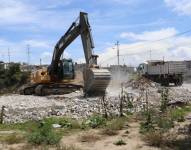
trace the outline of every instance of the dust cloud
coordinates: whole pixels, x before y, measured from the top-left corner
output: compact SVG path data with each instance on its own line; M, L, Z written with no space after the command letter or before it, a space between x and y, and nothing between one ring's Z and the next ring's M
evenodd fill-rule
M112 79L107 89L108 94L112 96L119 96L119 95L121 91L121 87L122 83L127 82L129 79L129 74L126 72L118 71L114 71L116 72L111 72L112 76Z

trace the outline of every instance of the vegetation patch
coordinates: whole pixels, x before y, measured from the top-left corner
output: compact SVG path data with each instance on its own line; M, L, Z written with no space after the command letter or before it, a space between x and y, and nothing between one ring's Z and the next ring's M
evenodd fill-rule
M117 135L118 134L118 130L119 130L123 129L126 121L126 118L124 117L120 118L116 118L108 122L106 126L104 128L101 133L105 135L114 136L112 135Z
M89 127L94 128L102 127L106 125L106 121L108 121L103 117L99 115L94 115L92 116L86 120L82 122L82 128L84 129Z
M30 73L28 72L22 72L20 69L20 64L18 63L10 63L8 67L8 68L5 69L3 65L1 63L0 66L0 93L5 93L9 92L14 91L19 87L27 82L28 78Z
M43 121L49 124L57 124L61 125L62 128L76 129L80 129L81 127L80 123L75 119L68 118L64 117L53 117L49 118L43 119L45 120Z
M25 141L25 137L23 135L19 135L15 133L12 133L12 134L4 136L1 137L1 141L4 143L11 144L15 144L20 143Z
M151 132L146 133L144 137L145 141L149 144L148 145L152 146L161 147L163 144L163 134L159 131L151 131L153 132L149 131Z
M38 145L42 144L53 145L59 143L59 142L61 138L61 136L55 132L52 128L52 124L46 123L42 123L44 122L40 123L39 127L35 130L30 133L29 132L28 138L28 142L34 144Z
M120 146L125 145L126 145L126 142L123 140L121 139L119 140L115 142L114 141L114 145Z

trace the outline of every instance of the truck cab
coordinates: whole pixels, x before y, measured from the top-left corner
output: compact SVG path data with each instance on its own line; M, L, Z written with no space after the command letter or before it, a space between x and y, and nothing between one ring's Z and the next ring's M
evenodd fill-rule
M145 63L140 63L142 64L139 64L138 68L137 66L137 72L140 74L138 75L142 75L146 74L146 67Z

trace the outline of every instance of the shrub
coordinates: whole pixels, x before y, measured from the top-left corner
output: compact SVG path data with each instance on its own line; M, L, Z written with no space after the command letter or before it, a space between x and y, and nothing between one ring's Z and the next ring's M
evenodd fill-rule
M119 130L123 129L126 119L127 118L122 117L124 118L117 118L113 120L109 123L108 123L107 127L113 130Z
M159 131L154 131L146 133L144 139L145 137L146 142L151 146L161 147L163 143L163 134Z
M158 127L162 129L167 130L174 127L174 124L172 118L168 116L164 117L166 116L160 116L157 121L157 123Z
M163 113L164 112L168 109L167 108L169 100L168 96L169 98L169 92L167 88L163 88L162 90L161 97L161 104L160 109Z
M93 116L86 120L82 122L82 128L91 127L91 128L95 128L103 126L107 125L106 124L106 119L99 115L93 115Z
M102 131L102 134L111 136L116 135L118 134L118 130L119 130L123 129L126 119L127 118L118 118L111 120Z
M123 140L121 139L115 142L113 143L118 146L125 145L126 145L126 142Z
M182 109L174 109L170 111L171 118L175 121L181 122L185 121L185 118L184 117L186 113L184 109L180 108Z
M59 143L59 142L61 138L61 136L55 133L52 129L52 124L45 123L41 123L37 129L28 135L28 142L30 143L39 145L40 144L46 144L51 145Z

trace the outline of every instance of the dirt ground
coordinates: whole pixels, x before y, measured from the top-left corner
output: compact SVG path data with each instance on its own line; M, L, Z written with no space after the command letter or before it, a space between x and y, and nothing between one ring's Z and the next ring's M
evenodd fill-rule
M126 133L127 129L124 129L120 131L118 135L114 136L101 136L100 131L98 130L85 131L84 133L79 133L72 135L64 137L63 138L61 142L65 145L73 145L83 150L157 150L157 148L151 147L146 145L146 143L142 141L141 136L139 132L139 123L137 122L132 122L131 124L130 122L128 129L129 133L127 135ZM88 133L86 134L88 134L91 132L100 136L100 139L96 141L92 142L82 142L79 140L81 135ZM125 141L126 145L116 146L114 143L119 140L121 140Z
M77 148L73 150L78 150L76 149L84 150L157 150L158 148L151 147L146 144L141 138L141 134L139 132L139 122L138 122L132 121L134 122L129 123L127 128L126 126L123 130L120 130L118 134L114 136L108 136L101 134L101 129L93 129L86 131L78 132L67 135L63 137L60 143L63 145L70 147L70 146L73 147ZM48 149L44 147L43 146L39 148L35 147L29 146L25 143L20 143L18 144L14 144L10 145L4 144L0 144L0 149L5 150L23 150L27 148L29 150L31 149L34 150L38 149L41 150ZM97 137L99 137L97 140L93 141L82 142L80 137L83 135L87 135L85 134L92 134ZM125 145L118 146L114 144L114 143L119 140L122 140L127 144ZM47 148L52 150L56 150L56 148ZM129 133L125 133L128 129ZM5 134L5 132L1 133L0 131L0 134Z

